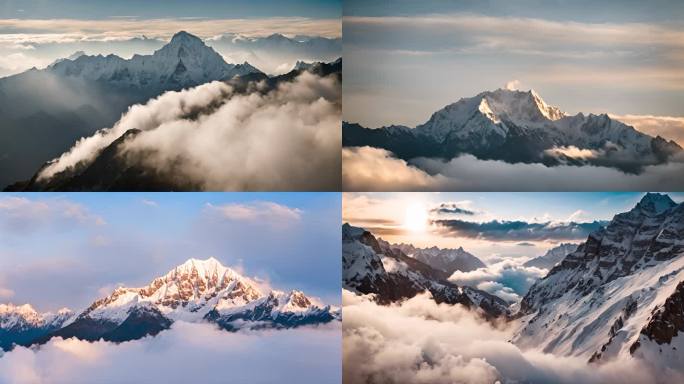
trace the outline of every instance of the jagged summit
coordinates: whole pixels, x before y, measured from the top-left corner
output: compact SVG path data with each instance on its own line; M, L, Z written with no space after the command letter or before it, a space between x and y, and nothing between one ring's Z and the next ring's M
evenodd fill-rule
M661 359L679 354L673 351L682 347L672 338L684 330L684 322L672 324L661 319L684 319L684 311L681 306L671 304L680 300L681 291L679 283L684 280L684 204L677 204L666 194L648 193L630 211L617 214L605 227L589 235L585 242L553 268L548 275L534 284L523 299L520 306L524 325L512 341L523 347L532 347L567 356L580 356L591 362L610 360L622 355Z
M677 204L667 194L653 193L649 193L651 192L645 194L635 208L650 213L659 214L676 206Z
M646 166L665 163L683 150L676 142L650 136L606 115L584 114L568 115L556 107L548 105L534 90L522 91L501 88L493 91L486 91L469 98L463 98L433 113L428 121L412 129L400 126L393 126L371 129L348 123L343 123L343 146L350 147L370 146L388 150L398 157L409 162L417 158L433 158L452 159L464 154L470 154L482 160L498 160L510 163L539 163L549 167L558 165L612 167L627 173L640 174Z
M118 87L171 90L194 86L216 80L225 80L241 75L261 72L247 63L241 64L232 64L226 63L222 56L212 48L208 46L198 37L184 31L180 31L174 35L170 41L151 55L136 55L127 60L115 55L80 56L75 59L64 59L56 62L47 68L52 72L63 76L78 77L88 80L101 82Z

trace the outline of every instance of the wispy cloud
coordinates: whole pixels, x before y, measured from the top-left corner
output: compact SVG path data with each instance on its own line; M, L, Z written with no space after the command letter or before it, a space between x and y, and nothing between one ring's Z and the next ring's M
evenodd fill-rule
M92 225L99 226L107 224L102 217L92 213L87 207L66 199L36 199L25 197L7 196L0 198L0 226L6 232L17 234L24 234L48 227L63 230L71 225Z
M302 210L271 202L261 201L247 204L232 203L218 206L210 204L206 205L207 210L218 213L222 217L228 220L237 221L262 222L265 221L296 221L301 219Z

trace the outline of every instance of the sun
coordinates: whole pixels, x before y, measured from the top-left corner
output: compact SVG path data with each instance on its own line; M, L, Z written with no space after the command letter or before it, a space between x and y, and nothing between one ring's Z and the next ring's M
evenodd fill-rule
M423 206L419 204L410 204L406 209L405 213L405 217L403 226L407 229L414 232L423 232L427 228L428 220L428 216L427 212Z

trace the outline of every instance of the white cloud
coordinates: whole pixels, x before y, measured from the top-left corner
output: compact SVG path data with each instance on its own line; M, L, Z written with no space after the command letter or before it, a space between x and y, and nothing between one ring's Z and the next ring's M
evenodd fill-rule
M684 117L661 116L645 115L615 115L611 114L610 117L632 126L638 130L652 136L660 136L673 141L677 142L680 146L684 147Z
M522 83L518 80L512 80L508 82L507 82L505 86L505 89L512 90L517 90L521 89L522 85Z
M281 83L277 89L264 94L255 91L246 95L234 93L232 87L222 82L214 82L178 92L168 92L144 105L134 105L112 128L103 130L90 137L79 140L74 147L40 173L40 178L47 178L80 162L88 163L105 147L131 128L139 129L143 132L125 142L123 154L129 160L140 163L161 173L196 185L205 190L339 190L341 104L341 85L333 76L322 78L305 71L292 82Z
M417 296L400 305L382 306L344 290L343 295L343 341L344 383L382 382L415 383L492 383L498 380L502 382L559 383L634 383L655 382L656 372L640 361L629 357L599 365L587 365L587 359L575 357L562 357L531 350L523 351L508 341L512 335L516 324L494 326L460 306L438 305L426 295Z
M21 233L31 232L40 228L49 227L60 229L66 224L95 225L100 226L106 224L103 218L90 212L88 208L80 204L62 198L52 199L37 199L15 196L0 197L0 225L6 232Z
M339 383L341 361L340 353L339 325L317 328L246 333L231 333L219 330L208 324L194 324L177 322L168 330L154 337L118 344L101 341L91 343L74 339L54 339L37 349L17 348L0 357L0 384L120 383L147 382L182 383L190 382L221 383L228 381L242 383L269 383L277 381L308 383Z
M296 221L301 219L302 210L271 202L265 201L253 202L255 203L245 204L233 203L216 206L211 204L207 204L207 209L211 211L216 212L226 219L234 221L264 222L275 221Z
M535 282L546 275L547 270L534 267L526 267L516 260L508 259L468 272L456 271L448 279L456 284L469 286L477 288L498 296L510 303L518 302Z
M142 199L141 202L143 204L152 207L157 207L159 206L157 202L153 200L147 199Z
M684 180L681 176L684 172L684 162L678 158L668 163L645 167L643 172L637 175L623 173L613 168L590 166L564 166L547 167L542 164L512 164L500 161L488 160L480 160L471 155L465 155L446 161L435 159L414 159L411 165L400 159L394 158L389 151L368 147L360 148L343 148L343 188L347 191L432 191L449 190L472 191L489 191L498 190L527 191L544 190L548 191L633 190L677 190L684 187Z

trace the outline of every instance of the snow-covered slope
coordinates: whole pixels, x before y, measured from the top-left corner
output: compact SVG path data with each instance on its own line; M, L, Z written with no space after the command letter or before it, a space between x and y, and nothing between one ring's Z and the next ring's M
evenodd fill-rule
M241 329L286 328L325 323L340 319L340 310L307 296L303 292L295 290L288 292L264 289L256 282L223 265L214 258L204 260L190 259L144 287L138 288L117 287L109 296L97 300L86 309L76 315L60 311L59 316L48 315L40 316L28 309L21 310L28 322L47 329L46 332L31 335L23 344L43 343L53 337L74 337L85 340L127 341L158 333L170 327L174 321L199 322L211 322L228 331L236 331Z
M229 64L225 62L222 56L209 47L200 39L186 32L182 31L175 34L169 43L150 55L136 55L127 60L115 55L101 56L93 56L81 55L74 59L65 59L51 65L48 70L56 74L67 77L77 77L85 80L102 82L121 88L146 88L153 87L163 89L185 88L216 80L224 80L250 73L259 73L259 71L246 62L242 64Z
M342 228L343 238L342 252L343 260L343 288L359 294L373 294L379 303L388 304L409 298L428 290L437 303L461 304L481 311L486 317L493 318L508 315L508 305L501 299L482 291L468 287L460 287L447 280L449 274L410 257L397 248L391 248L388 243L378 240L368 231L345 223Z
M13 344L25 345L34 338L41 336L61 327L73 314L69 309L64 308L55 313L50 312L39 314L31 305L27 304L16 306L12 304L0 304L0 350L7 350L11 348Z
M684 204L675 204L667 195L647 194L632 210L616 215L606 227L591 234L584 243L532 287L521 303L521 316L524 326L514 339L515 343L524 348L536 348L559 355L578 356L597 362L623 357L645 358L655 364L674 359L681 365L684 360L683 352L676 348L684 330L684 308L682 304L682 282L684 278Z
M464 250L462 247L452 249L446 248L442 249L435 246L428 248L417 248L410 244L393 244L389 247L399 249L405 254L431 266L432 267L443 271L450 275L456 271L468 272L480 268L487 267L479 258Z
M429 157L452 158L464 153L472 154L481 159L503 160L507 162L542 163L549 166L565 164L572 165L591 165L615 167L627 172L639 172L644 165L665 163L672 154L681 152L682 148L674 142L658 137L654 138L606 115L582 114L571 116L548 104L533 90L527 92L504 89L487 91L470 98L464 98L435 112L427 122L412 129L394 126L376 129L367 129L355 124L344 124L342 143L346 146L374 146L389 150L402 159L409 160L418 157Z
M524 263L524 266L529 267L535 267L549 270L560 262L569 254L577 250L578 244L570 243L562 243L557 246L549 250L542 256L536 257Z

